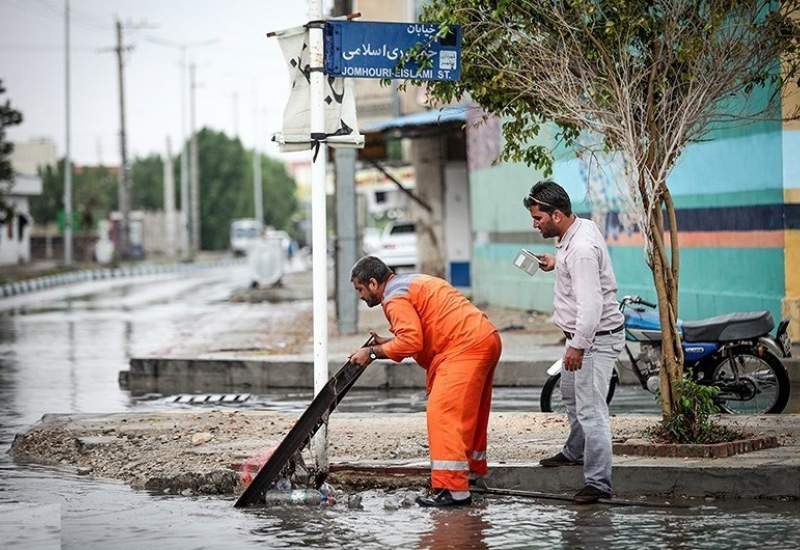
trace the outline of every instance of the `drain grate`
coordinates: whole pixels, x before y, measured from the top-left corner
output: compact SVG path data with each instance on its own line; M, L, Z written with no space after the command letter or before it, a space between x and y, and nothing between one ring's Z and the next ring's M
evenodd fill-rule
M171 402L185 404L205 404L228 403L242 403L247 401L253 396L247 392L243 394L183 394L172 397Z

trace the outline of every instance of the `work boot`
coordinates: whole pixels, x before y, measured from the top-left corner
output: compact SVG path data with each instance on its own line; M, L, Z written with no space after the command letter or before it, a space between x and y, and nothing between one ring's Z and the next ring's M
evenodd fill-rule
M573 466L582 465L582 461L573 461L566 457L563 453L560 452L554 456L540 460L540 465L544 467L550 467Z
M598 502L598 500L611 498L611 494L591 485L587 485L573 496L574 503L583 504L590 504Z
M416 501L419 506L424 507L440 507L463 506L470 505L472 501L471 495L459 500L455 500L449 490L445 489L439 489L436 493L429 497L417 497Z

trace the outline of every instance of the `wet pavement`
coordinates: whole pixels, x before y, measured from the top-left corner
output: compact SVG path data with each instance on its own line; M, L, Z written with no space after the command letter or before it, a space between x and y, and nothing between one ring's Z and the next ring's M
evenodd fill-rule
M0 539L7 548L141 548L153 543L162 548L278 547L339 548L582 548L629 548L654 547L717 548L769 546L777 548L800 547L800 517L796 502L743 502L692 501L692 510L650 510L642 508L581 508L508 498L490 498L468 510L432 511L415 508L386 509L387 495L375 490L365 493L363 511L343 507L234 510L230 497L183 497L135 491L121 483L86 478L69 469L14 464L6 453L16 433L25 431L45 413L88 413L157 410L174 407L164 397L133 397L117 385L117 372L127 367L128 358L181 344L183 340L214 337L214 327L232 317L242 322L269 314L271 305L231 304L225 301L231 291L247 283L244 270L228 269L102 288L79 295L68 292L45 303L27 302L0 316ZM342 405L342 411L391 413L421 410L425 405L419 392L350 394ZM253 406L299 412L310 393L299 392L289 395L254 396ZM497 393L496 411L535 405L539 397L528 390L510 388ZM652 407L651 397L637 390L631 400Z

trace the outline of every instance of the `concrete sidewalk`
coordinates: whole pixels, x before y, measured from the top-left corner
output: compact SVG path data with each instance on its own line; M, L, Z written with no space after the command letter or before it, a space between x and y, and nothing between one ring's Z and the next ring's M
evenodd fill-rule
M284 286L276 289L244 290L232 297L233 302L251 302L253 308L264 308L265 314L274 305L264 302L286 300L280 304L286 322L246 328L233 321L212 339L203 338L180 349L131 359L129 371L120 372L120 384L138 394L153 392L167 394L202 392L256 392L279 388L313 388L313 342L312 337L310 272L299 272L284 278ZM504 348L494 381L496 387L540 387L547 379L546 369L563 355L563 336L546 314L490 306L482 308L500 331ZM388 326L380 307L369 308L361 302L359 311L358 334L345 335L338 333L333 302L329 302L329 331L328 346L329 372L333 373L345 362L348 355L364 343L371 329L388 336ZM354 386L364 389L416 389L425 387L425 373L411 359L399 365L389 361L376 361ZM800 412L800 352L786 362L793 388L786 412ZM622 384L639 384L629 367L619 371ZM255 334L262 334L259 345L254 346Z
M244 461L279 444L298 416L268 411L227 411L179 411L140 413L48 415L29 431L16 437L11 452L16 460L75 467L84 475L123 480L135 488L174 493L232 494L241 491L236 470ZM614 456L614 489L619 496L642 496L752 498L800 498L800 415L720 417L721 424L748 432L776 436L783 446L719 459L694 459ZM389 487L426 485L427 481L428 452L424 414L370 414L334 413L329 419L329 455L335 482L352 487L376 486ZM499 488L571 493L583 486L581 467L541 468L537 461L558 451L569 428L564 418L556 414L528 413L493 413L489 425L490 486ZM638 437L643 429L656 423L659 417L619 416L610 419L615 442Z

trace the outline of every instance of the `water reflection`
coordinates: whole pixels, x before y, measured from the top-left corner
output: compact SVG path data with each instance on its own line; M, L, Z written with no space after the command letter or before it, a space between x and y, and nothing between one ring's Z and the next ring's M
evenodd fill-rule
M485 515L484 510L480 508L464 508L448 510L435 510L431 512L432 527L422 535L419 542L419 549L434 550L467 549L486 550L490 547L486 539L491 528L491 524Z
M619 541L616 541L616 531L612 520L614 511L600 507L575 507L572 512L567 526L561 530L561 548L565 549L585 548L589 547L597 549L608 549L619 545Z

